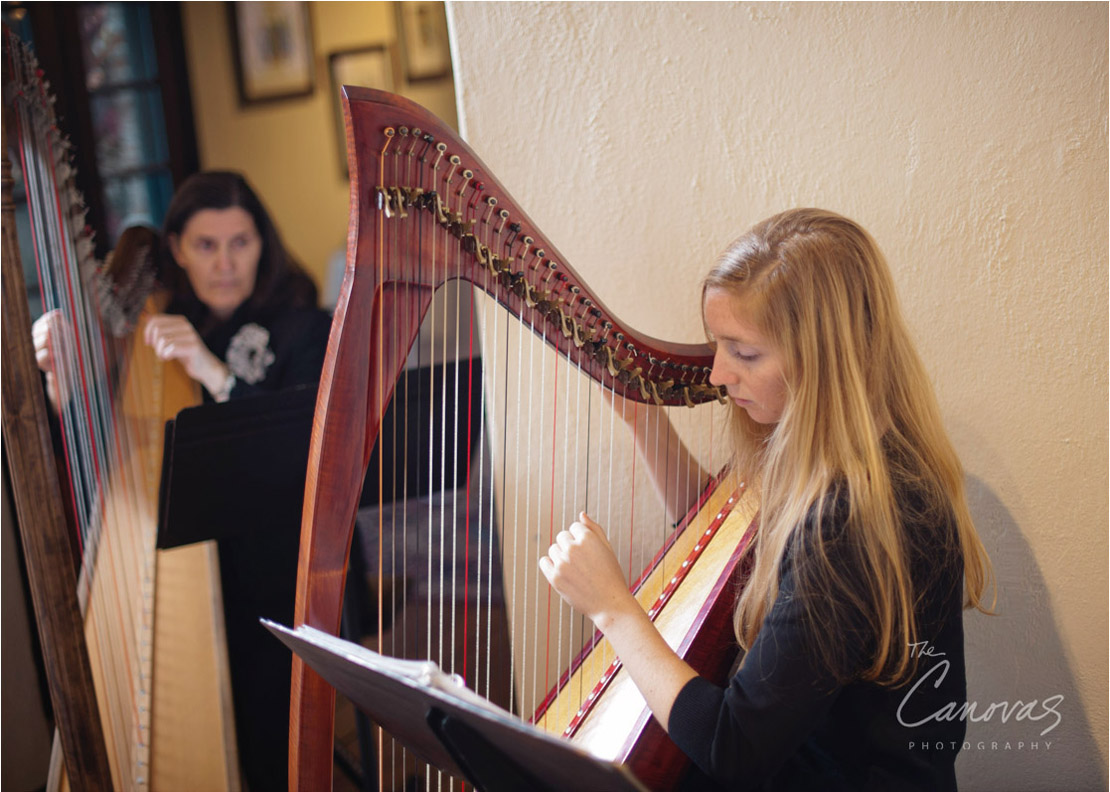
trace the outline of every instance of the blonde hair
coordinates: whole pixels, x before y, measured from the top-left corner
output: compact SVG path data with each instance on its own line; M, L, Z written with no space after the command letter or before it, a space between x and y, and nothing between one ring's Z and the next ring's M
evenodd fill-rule
M991 578L990 562L975 530L966 502L962 467L944 429L932 386L903 321L889 268L873 239L857 224L832 212L797 208L765 220L729 246L703 284L703 294L720 289L755 311L749 316L781 354L788 397L779 423L761 427L735 406L731 417L735 468L761 480L761 522L749 581L738 602L733 623L741 645L750 648L778 594L783 559L794 558L797 595L806 598L813 636L835 634L845 612L829 604L836 603L866 617L874 651L860 677L888 685L905 681L915 667L910 646L918 640L914 612L918 596L910 572L910 545L917 537L907 536L895 498L895 485L918 493L931 520L942 527L951 520L957 531L943 544L946 552L958 552L963 561L965 606L985 609L982 598ZM847 518L841 550L849 551L856 578L851 581L829 561L829 537L821 527L835 509ZM826 658L830 670L841 680L847 676L843 653ZM819 530L803 530L807 522Z

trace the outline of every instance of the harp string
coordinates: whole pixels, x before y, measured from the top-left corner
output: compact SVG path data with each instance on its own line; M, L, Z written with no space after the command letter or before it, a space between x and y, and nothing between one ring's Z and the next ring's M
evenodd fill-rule
M383 602L389 595L390 620L397 607L396 581L398 576L397 553L397 509L390 509L390 582L387 589L384 574L379 571L379 582L377 590L377 599L379 604L378 629L379 636L386 632L387 617ZM400 319L401 326L391 334L396 359L402 359L399 355L402 350L402 338L406 336L410 317L406 310ZM379 769L377 785L379 790L385 787L385 735L379 729L378 734ZM401 465L403 470L402 493L402 503L406 502L408 453L407 442L403 446ZM389 741L389 776L392 781L397 776L397 754L395 742ZM408 377L406 376L403 384L405 395L402 400L403 415L402 419L403 433L407 435L408 407ZM396 234L388 234L387 241L391 247L390 260L396 260L399 254L399 241ZM397 493L396 472L390 478L389 498L391 503L396 503ZM395 632L390 632L389 654L397 655L397 638ZM397 421L392 421L392 447L396 454L397 444ZM391 166L396 177L398 150L395 146L392 152ZM394 291L408 291L407 285L394 286ZM402 588L403 592L406 571L402 562ZM403 514L402 523L407 516L407 509ZM380 566L384 564L384 555L380 560ZM384 454L380 453L379 459L384 459Z
M557 460L558 399L557 401L558 385L559 356L553 355L552 442L551 465L550 494L550 515L547 540L549 545L554 541L555 533L555 495ZM551 624L550 615L552 607L552 592L550 587L547 592L547 602L546 611L548 615L546 636L544 668L545 672L544 687L548 691L551 687L550 671L551 645ZM555 650L560 651L561 629L556 640ZM561 611L558 621L561 628Z
M489 442L489 488L487 534L489 549L487 556L487 612L489 616L486 627L487 634L486 647L492 647L493 609L494 542L496 533L496 525L497 505L495 501L497 477L494 471L494 458L495 446ZM501 312L495 305L493 300L486 298L484 302L487 315L492 311L493 317L492 330L489 335L492 342L492 352L490 356L492 365L491 377L492 387L488 388L490 395L490 412L496 415L497 409L496 399L498 376L497 362L499 358L498 345L500 333L497 325ZM486 651L486 697L491 698L492 682L492 651ZM490 274L487 269L485 277L488 295ZM505 460L505 451L503 442L500 458ZM487 431L483 420L483 432ZM483 394L488 389L483 388Z
M567 413L564 418L563 469L563 494L560 521L561 525L567 525L569 516L567 512L568 507L567 490L569 475L570 456L569 452L570 442L570 388L572 369L569 359L563 364L566 370L564 403ZM565 659L565 667L569 668L573 658L573 652L571 635L574 624L574 614L572 609L564 604L560 598L558 603L559 615L559 639L558 643L563 649L562 655ZM566 614L567 636L565 643L562 634L564 614ZM564 683L569 683L569 675Z
M414 135L405 157L406 183L423 183L424 179L422 164L413 182L414 153L418 146L428 147ZM408 243L419 251L423 249L425 228L423 224L409 224L405 227L408 232ZM421 320L415 299L412 305L411 323L405 338L411 337L419 326ZM423 421L421 415L415 415L415 448L422 448ZM418 342L416 346L416 363L418 373L426 365L431 365L430 361L425 361L423 345ZM417 375L415 405L423 404L423 378ZM416 557L425 551L422 532L417 531L415 539ZM423 282L424 255L418 255L417 259L421 282ZM407 648L409 620L404 618L403 625L404 644ZM401 750L401 771L403 775L407 762L407 751ZM418 625L413 624L413 638L419 645ZM406 573L409 565L406 549L406 559L403 563ZM406 519L410 509L405 508ZM415 291L419 291L419 287L411 287ZM430 478L428 487L430 496ZM408 530L406 525L406 540Z
M454 413L456 417L452 434L452 482L451 567L452 576L451 581L450 662L450 672L455 674L459 667L457 655L458 641L453 639L458 634L458 599L456 595L458 588L458 540L459 536L458 475L459 460L458 455L460 424L460 398L459 387L461 363L460 350L461 329L459 324L461 319L460 309L461 305L462 281L455 280L454 285L455 306L454 339ZM457 243L450 246L453 260L452 271L458 273L461 267L461 248ZM452 186L452 177L447 180L449 188L449 201L452 194L458 195ZM457 164L457 158L452 158L452 174ZM446 404L445 400L444 436L446 439ZM468 558L467 548L464 543L464 559ZM457 211L461 216L462 208L460 199ZM461 634L465 643L465 629ZM445 334L445 346L449 334ZM450 294L445 293L445 302ZM465 652L462 665L465 666ZM443 373L446 379L446 367Z
M532 612L532 617L526 621L521 655L525 663L525 672L530 672L530 683L526 674L522 680L531 696L529 709L534 708L539 634L538 609L538 587L531 584L532 563L527 563L534 553L533 537L538 538L532 524L534 511L532 507L533 485L536 475L532 474L525 477L525 507L523 535L524 539L523 566L524 613ZM537 460L533 447L536 433L541 431L534 416L534 399L536 392L534 379L537 368L534 313L529 318L528 348L529 354L528 408L525 435L527 439L526 460ZM542 391L546 366L539 365ZM526 241L525 258L531 241ZM529 655L529 638L533 652Z
M385 455L379 451L378 483L378 508L377 557L378 561L377 580L378 586L377 609L377 650L380 654L384 650L383 609L383 533L384 475ZM385 386L383 346L385 342L384 325L384 310L380 310L378 333L379 347L377 351L379 392L378 397L381 413L378 417L379 424L384 419L385 407L384 390ZM377 755L379 759L377 781L380 789L384 783L384 767L380 760L384 755L384 733L379 729L377 737ZM380 247L378 252L379 260L384 260L384 248L386 241L384 230L384 215L379 212L377 219L379 230L378 238ZM384 164L388 149L393 141L393 135L388 135L380 153L378 173L385 174ZM379 272L378 295L384 300L384 267Z
M615 546L620 533L619 528L615 526L613 511L613 491L615 487L614 468L614 457L616 445L615 424L616 416L614 410L605 407L612 402L612 383L610 380L610 400L602 400L602 409L603 415L607 412L609 416L609 426L608 439L609 461L607 480L607 507L605 517L605 525L610 544ZM606 387L604 374L601 383L602 390Z
M428 453L428 478L429 496L428 500L427 569L427 583L430 592L432 588L435 540L434 535L435 517L432 493L434 492L435 473L434 438L432 429L435 425L435 388L434 379L429 378ZM436 323L435 303L433 298L430 337L433 341L429 346L429 369L434 372L436 363L435 349ZM433 603L429 601L427 617L427 659L433 659ZM435 270L436 259L434 242L438 235L437 230L433 228L431 232L432 240L432 252L429 258L431 265L431 283L437 282ZM425 259L421 248L420 260Z

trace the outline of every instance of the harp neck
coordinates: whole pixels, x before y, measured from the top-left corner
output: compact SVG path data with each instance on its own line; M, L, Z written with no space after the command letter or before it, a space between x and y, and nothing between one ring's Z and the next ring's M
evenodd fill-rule
M692 405L725 397L722 390L708 383L713 354L707 344L679 344L658 340L632 328L609 310L466 144L430 113L397 97L370 89L344 88L344 111L351 134L349 145L353 226L358 228L353 268L349 260L348 278L368 261L377 265L376 281L382 286L436 288L449 279L464 279L485 291L570 358L585 373L632 400L659 405ZM382 223L413 227L412 242L398 255L376 258L365 243L375 245ZM368 229L375 240L365 240Z

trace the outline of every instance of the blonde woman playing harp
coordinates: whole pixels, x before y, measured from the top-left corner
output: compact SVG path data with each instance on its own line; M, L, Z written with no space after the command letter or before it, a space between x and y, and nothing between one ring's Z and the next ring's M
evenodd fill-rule
M759 224L728 247L703 284L702 319L716 351L710 383L726 388L730 397L734 471L760 484L761 525L749 551L752 575L737 604L733 627L746 655L724 689L702 678L671 650L628 591L602 528L586 514L557 537L539 566L555 590L605 634L661 725L696 765L691 784L732 789L956 789L954 762L966 728L963 719L929 716L966 700L962 608L983 606L991 566L969 516L959 462L943 428L934 394L901 316L888 266L872 238L854 222L828 212L808 209L784 212ZM925 743L945 750L914 750Z

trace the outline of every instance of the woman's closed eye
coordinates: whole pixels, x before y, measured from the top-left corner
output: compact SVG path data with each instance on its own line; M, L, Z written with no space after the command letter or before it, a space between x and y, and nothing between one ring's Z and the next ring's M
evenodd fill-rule
M759 359L761 353L734 346L730 346L728 352L735 358L741 361L749 363L754 362Z

